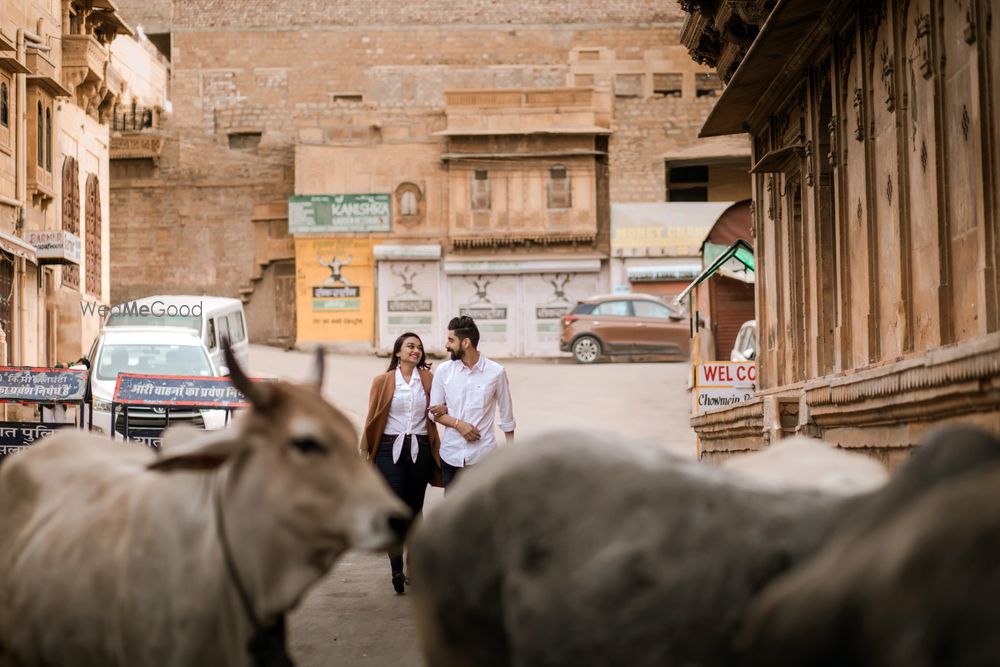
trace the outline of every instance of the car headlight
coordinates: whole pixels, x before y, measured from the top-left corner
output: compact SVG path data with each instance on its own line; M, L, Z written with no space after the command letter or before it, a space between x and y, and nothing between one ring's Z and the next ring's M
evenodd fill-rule
M112 402L98 399L93 399L93 410L103 412L111 412L111 403Z

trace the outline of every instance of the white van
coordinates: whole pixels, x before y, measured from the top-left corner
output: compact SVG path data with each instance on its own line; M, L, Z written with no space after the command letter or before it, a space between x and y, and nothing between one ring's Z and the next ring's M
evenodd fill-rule
M91 382L93 425L94 431L111 436L111 404L119 372L210 377L219 375L219 367L214 365L202 340L195 331L187 328L157 326L147 327L123 326L119 324L106 329L94 343L88 356L91 366ZM211 409L179 408L169 412L170 423L187 423L196 427L211 429L223 428L226 420L226 411ZM166 424L166 415L162 409L146 407L130 408L130 427L162 429ZM119 412L114 426L116 434L124 433L124 415Z
M221 345L223 340L229 340L236 358L245 368L248 364L249 346L245 316L242 301L234 298L186 295L162 295L147 297L115 306L105 321L105 327L132 326L155 327L182 327L196 330L203 340L215 366L227 373Z

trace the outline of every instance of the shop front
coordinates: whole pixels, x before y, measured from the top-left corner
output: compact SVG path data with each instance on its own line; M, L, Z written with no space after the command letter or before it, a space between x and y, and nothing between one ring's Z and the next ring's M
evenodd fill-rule
M701 246L707 234L721 214L731 206L731 202L658 202L646 203L612 204L611 279L615 292L634 292L651 294L670 300L682 291L689 281L699 274L702 268Z
M374 258L376 263L377 291L378 351L382 354L390 353L397 337L405 332L414 332L421 337L427 352L443 353L447 320L442 323L441 296L441 248L440 244L417 245L379 244L374 246Z
M494 258L479 260L460 258L446 258L444 265L448 310L442 324L455 315L467 315L475 318L481 334L481 350L490 357L565 356L559 350L562 317L572 310L579 300L607 291L607 279L602 274L602 262L598 254L577 258Z
M375 281L373 241L366 238L342 237L296 237L295 242L297 339L299 343L320 343L349 348L370 348L374 336L375 308Z

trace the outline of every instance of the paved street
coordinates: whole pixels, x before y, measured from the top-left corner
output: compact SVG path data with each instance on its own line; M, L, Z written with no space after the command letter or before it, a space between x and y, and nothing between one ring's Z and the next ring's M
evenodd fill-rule
M694 458L695 450L694 435L688 426L687 363L607 363L586 367L569 362L516 360L504 363L509 373L518 428L516 446L530 446L530 439L555 429L574 428L605 431L626 437L645 439L651 444ZM409 597L396 595L391 588L387 560L379 555L350 553L335 566L329 578L314 589L291 619L291 640L294 657L305 667L334 665L421 666ZM386 368L387 359L364 356L329 355L323 393L359 425L364 418L371 379ZM314 358L309 354L254 345L251 351L251 371L291 379L306 377ZM439 490L429 491L428 512L443 498Z

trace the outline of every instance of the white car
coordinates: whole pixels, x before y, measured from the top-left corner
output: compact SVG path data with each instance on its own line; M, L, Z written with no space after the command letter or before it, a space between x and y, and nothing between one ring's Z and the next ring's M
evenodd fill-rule
M91 385L94 431L109 436L111 432L111 404L119 373L131 373L214 377L222 374L212 361L203 341L195 331L181 328L119 326L107 328L95 342L88 357L91 363ZM169 412L170 424L185 422L199 428L216 429L224 427L227 413L223 410L201 410L193 408L172 408ZM129 407L129 431L146 428L156 431L163 428L167 419L166 411L160 408ZM116 439L124 433L124 416L121 410L116 408Z
M756 360L757 343L756 320L749 320L742 325L736 337L731 354L730 360L735 362L752 361Z

